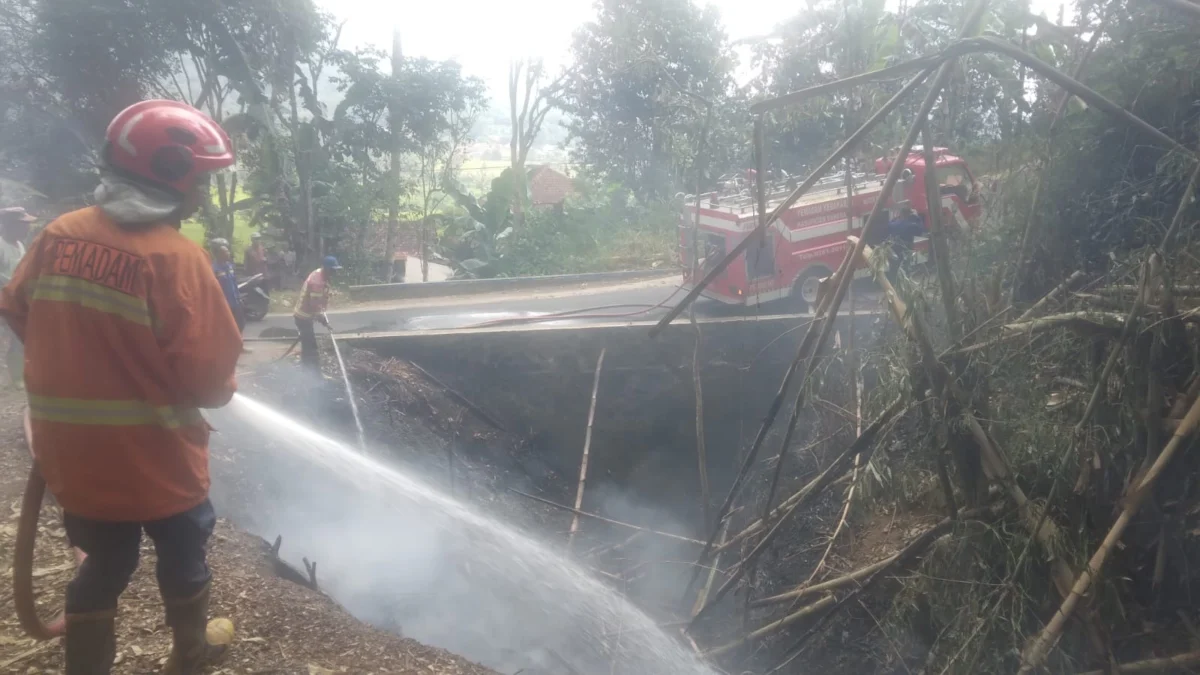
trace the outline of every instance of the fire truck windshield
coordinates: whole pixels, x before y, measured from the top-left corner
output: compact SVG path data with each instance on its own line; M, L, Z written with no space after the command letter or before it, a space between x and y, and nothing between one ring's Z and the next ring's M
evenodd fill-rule
M972 180L964 165L959 164L940 166L936 168L938 181L941 195L953 194L965 201L969 199Z
M943 186L952 187L961 185L969 187L971 180L964 165L937 166L937 173L939 185Z

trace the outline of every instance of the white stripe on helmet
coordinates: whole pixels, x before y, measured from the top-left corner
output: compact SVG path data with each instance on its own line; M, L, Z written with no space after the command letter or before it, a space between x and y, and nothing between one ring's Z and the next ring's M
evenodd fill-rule
M129 140L129 136L133 129L144 117L144 113L139 112L127 121L123 127L118 137L117 141L121 148L133 156L137 156L137 149Z

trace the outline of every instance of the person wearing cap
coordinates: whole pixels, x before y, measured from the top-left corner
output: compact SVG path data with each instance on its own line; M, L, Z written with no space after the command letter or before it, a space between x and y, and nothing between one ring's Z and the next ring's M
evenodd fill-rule
M24 258L26 251L24 242L28 236L31 224L36 221L35 217L29 214L21 207L0 208L0 285L7 284L11 279L20 261ZM24 352L22 343L12 332L5 329L9 341L6 353L6 359L11 386L23 387Z
M244 271L247 276L253 276L259 274L267 275L268 270L267 257L267 253L262 241L262 233L256 232L251 235L251 245L245 249L244 253L243 264Z
M235 270L229 247L229 242L223 238L216 238L209 241L209 247L212 258L212 267L214 275L217 279L228 304L235 319L239 332L244 331L245 321Z
M303 365L319 373L320 363L314 328L314 323L319 323L327 329L331 329L326 314L329 292L329 285L336 272L342 268L335 257L331 255L324 258L321 267L310 273L303 284L294 314L294 319L298 330L301 349L301 360Z

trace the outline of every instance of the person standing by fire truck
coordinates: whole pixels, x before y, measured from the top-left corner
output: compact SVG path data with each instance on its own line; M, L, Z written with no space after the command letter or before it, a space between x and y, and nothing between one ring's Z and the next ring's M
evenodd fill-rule
M38 469L64 511L64 524L70 544L87 554L66 591L65 675L107 675L116 655L115 626L118 599L137 567L142 531L153 540L157 555L157 578L173 640L164 673L194 674L221 651L205 639L211 577L204 550L216 521L208 495L208 428L198 408L225 406L236 390L234 371L241 349L241 336L203 249L179 233L180 222L196 212L208 195L207 174L234 164L229 136L213 121L187 104L149 99L120 112L107 129L101 178L93 206L63 215L44 228L0 295L0 314L24 342L28 409Z

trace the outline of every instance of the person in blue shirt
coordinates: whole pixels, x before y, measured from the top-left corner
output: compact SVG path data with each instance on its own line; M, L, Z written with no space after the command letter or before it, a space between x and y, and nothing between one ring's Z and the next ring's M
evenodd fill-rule
M925 226L924 219L910 208L901 208L896 218L888 222L886 229L887 238L892 244L892 249L889 261L888 277L891 282L896 283L897 274L902 264L912 257L915 237L925 236Z
M212 269L220 285L236 321L239 331L244 331L245 320L234 266L231 255L228 241L223 238L218 238L210 241L209 245L212 256Z

